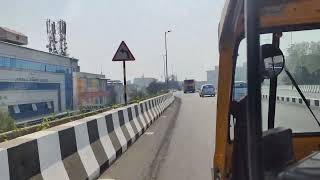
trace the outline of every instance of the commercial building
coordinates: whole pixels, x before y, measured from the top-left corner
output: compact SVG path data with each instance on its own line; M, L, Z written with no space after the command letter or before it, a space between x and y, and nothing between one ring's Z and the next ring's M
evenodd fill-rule
M207 83L215 85L213 86L216 87L218 86L218 78L219 70L219 66L215 66L214 70L208 70L207 73Z
M105 78L105 75L88 73L80 72L74 72L73 75L73 84L74 90L73 94L74 104L75 109L79 109L81 108L101 106L107 105L112 103L112 100L111 95L112 91L111 89L107 87L107 83L108 79Z
M49 53L21 46L27 44L27 39L25 35L18 33L14 36L15 31L11 31L6 28L0 28L0 108L9 112L13 118L22 120L52 113L60 112L73 109L73 90L72 73L78 71L79 71L78 60L76 59Z
M19 45L27 45L28 43L28 38L27 36L23 34L10 29L5 27L0 27L0 41L12 43Z
M195 88L198 90L200 90L202 85L204 85L208 83L207 81L195 81Z
M79 109L82 107L93 107L109 105L124 102L123 93L123 84L119 81L105 79L105 75L80 72L80 68L78 65L78 59L68 57L41 51L25 47L28 42L28 37L23 34L0 26L0 110L9 112L12 117L18 121L22 121L41 118L52 113L56 113Z
M123 83L119 80L108 80L107 83L107 89L111 91L111 96L113 105L114 104L123 104L124 102L124 96L123 91L124 93L124 87Z

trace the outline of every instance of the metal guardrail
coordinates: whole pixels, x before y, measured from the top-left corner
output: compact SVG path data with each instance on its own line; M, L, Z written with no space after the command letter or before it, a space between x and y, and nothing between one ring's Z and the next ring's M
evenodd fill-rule
M19 128L35 125L40 124L44 121L45 117L46 118L52 119L49 121L53 121L58 120L62 118L69 117L77 115L81 113L85 113L97 111L101 109L110 108L113 106L88 106L80 110L68 111L55 114L51 115L48 115L32 119L21 121L16 122L16 126ZM120 106L125 104L118 104Z
M16 125L18 128L23 127L30 126L38 124L41 124L45 118L51 118L58 119L68 116L72 116L77 114L81 111L79 110L75 110L77 111L72 111L59 113L54 115L55 116L46 116L33 119L17 122L16 121Z

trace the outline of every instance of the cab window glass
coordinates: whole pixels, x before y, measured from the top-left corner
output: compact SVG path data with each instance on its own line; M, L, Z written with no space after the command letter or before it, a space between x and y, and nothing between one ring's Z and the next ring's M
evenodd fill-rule
M320 119L320 30L304 30L306 31L284 32L280 40L280 49L282 50L285 57L285 66L292 75L310 104L312 110L317 118ZM275 127L284 127L291 128L295 134L296 133L319 132L320 128L307 107L286 73L283 70L278 77L277 86L277 98L275 116ZM243 39L239 46L238 55L236 62L236 65L232 95L232 101L239 101L246 93L246 88L242 88L242 91L239 90L241 86L239 82L247 83L246 72L246 43ZM262 102L261 100L262 110L262 118L263 130L267 130L268 120L269 93L270 81L266 79L261 83ZM266 35L261 35L260 44L272 44L272 37L271 33ZM230 115L230 139L233 139L233 129L236 121L237 120Z
M292 75L303 93L310 103L311 107L317 118L320 118L319 99L320 101L320 30L304 30L306 31L284 32L280 40L280 47L284 54L285 58L285 66ZM278 77L277 86L277 99L275 117L275 127L284 127L291 128L295 132L303 133L306 132L319 132L320 128L305 104L303 102L301 97L284 70ZM262 93L264 98L262 98L262 108L264 125L264 129L267 129L266 125L268 113L268 102L267 98L269 94L269 81L265 80L262 86Z
M247 64L246 43L246 39L244 39L240 42L237 55L236 62L235 60L236 65L234 73L234 79L232 92L231 96L232 98L232 102L238 102L242 99L247 95ZM230 113L229 130L229 134L230 140L233 140L234 134L234 127L236 122L236 118L232 116L232 113ZM260 36L260 43L263 44L272 43L272 34L264 34Z

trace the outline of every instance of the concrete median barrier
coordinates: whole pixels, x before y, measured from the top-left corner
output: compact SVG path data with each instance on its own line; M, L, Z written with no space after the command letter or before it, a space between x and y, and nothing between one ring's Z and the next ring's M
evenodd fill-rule
M280 102L292 103L297 104L304 104L303 99L301 97L291 96L277 96L276 100ZM320 103L320 99L306 98L310 106L314 107L318 107L320 106L319 101ZM268 99L269 97L269 95L265 94L263 95L262 96L263 99Z
M174 100L172 92L164 95L153 98L134 104L98 114L41 131L26 135L6 142L0 143L0 180L40 179L49 180L68 180L95 179L105 170L132 145L163 112Z

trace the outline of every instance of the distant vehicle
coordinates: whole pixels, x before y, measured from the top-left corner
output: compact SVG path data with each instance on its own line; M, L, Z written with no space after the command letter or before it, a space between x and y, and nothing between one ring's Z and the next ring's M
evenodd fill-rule
M247 95L247 83L242 81L236 81L234 82L233 93L233 100L235 101L239 101L244 97Z
M215 97L214 96L216 95L214 86L211 84L206 84L202 85L199 93L200 97L211 96Z
M194 79L190 79L188 80L184 80L183 89L184 89L184 93L195 93L195 81Z
M169 89L169 91L174 92L178 91L176 90L178 89Z

